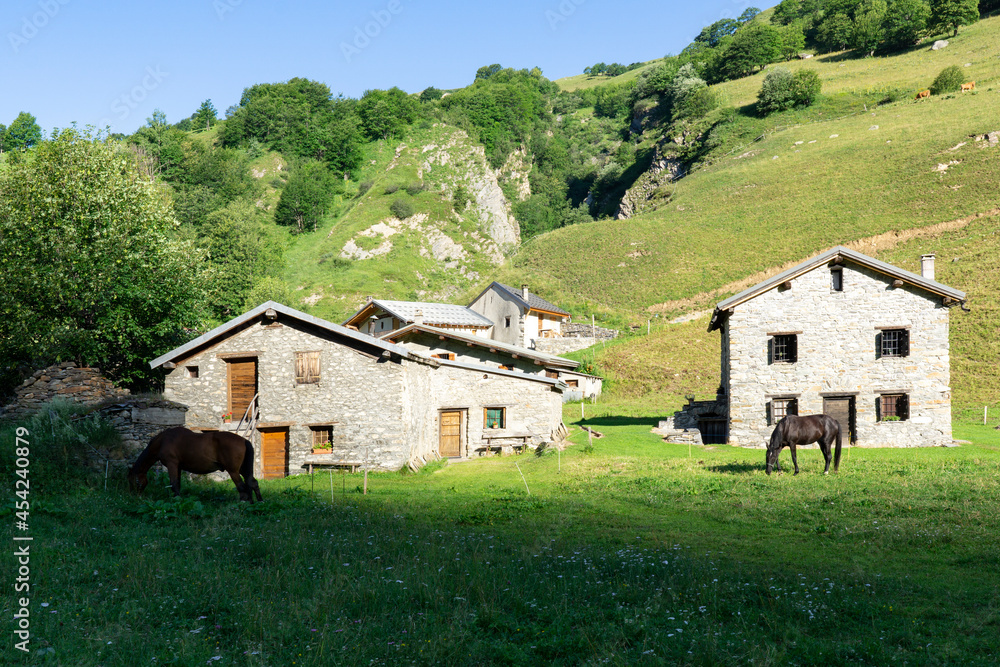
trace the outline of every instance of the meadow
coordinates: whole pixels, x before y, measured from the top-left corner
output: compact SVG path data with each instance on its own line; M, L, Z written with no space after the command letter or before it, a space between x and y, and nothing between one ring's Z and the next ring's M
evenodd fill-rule
M125 493L119 468L104 487L104 470L72 465L87 444L112 438L106 426L62 412L27 422L32 444L31 652L21 657L5 646L6 664L127 665L527 664L832 665L851 664L950 665L995 663L1000 655L1000 571L996 546L1000 537L1000 436L990 427L964 425L955 434L970 442L954 449L845 450L840 473L822 476L818 450L800 452L801 475L764 475L762 450L665 444L652 432L656 416L619 416L644 409L613 404L569 404L564 415L575 443L564 451L428 465L417 474L370 474L366 496L361 473L326 472L261 483L265 503L239 504L231 484L185 480L181 500L169 499L162 477L141 500ZM12 431L0 431L4 446L0 466L10 472ZM581 424L605 434L591 442ZM3 571L15 572L9 549Z

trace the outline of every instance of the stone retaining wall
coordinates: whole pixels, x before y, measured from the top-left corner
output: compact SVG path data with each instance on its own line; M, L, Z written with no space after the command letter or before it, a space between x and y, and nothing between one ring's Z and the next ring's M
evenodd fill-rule
M4 418L20 419L36 412L44 405L56 399L84 405L95 405L108 400L116 400L129 396L129 390L119 388L101 374L98 368L78 367L74 362L65 362L37 371L15 390L15 399L0 412Z

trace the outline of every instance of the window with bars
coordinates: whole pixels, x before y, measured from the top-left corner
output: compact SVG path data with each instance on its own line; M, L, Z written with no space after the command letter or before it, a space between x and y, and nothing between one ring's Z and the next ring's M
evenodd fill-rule
M774 334L769 342L770 346L770 351L771 363L795 363L797 360L797 334Z
M767 404L768 425L774 425L781 421L786 415L798 415L798 409L797 398L791 397L786 398L773 398Z
M907 420L909 416L908 394L883 394L878 397L876 408L878 421L900 421Z
M879 357L904 357L909 356L909 331L905 329L884 329L876 335L876 347Z
M295 352L295 379L297 384L310 384L319 383L320 379L320 354L317 350L313 352Z
M333 434L333 425L325 425L321 426L310 426L311 432L312 448L328 448L327 445L332 446Z
M442 353L437 353L432 355L433 358L435 358L454 361L456 357L455 358L455 353L447 352Z
M500 407L498 408L484 408L484 428L490 429L495 428L505 428L505 408Z

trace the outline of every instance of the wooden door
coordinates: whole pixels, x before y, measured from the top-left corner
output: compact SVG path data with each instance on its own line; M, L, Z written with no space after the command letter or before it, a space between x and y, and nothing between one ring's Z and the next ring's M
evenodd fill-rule
M261 478L266 479L285 477L288 473L288 432L285 428L280 430L261 431Z
M228 382L229 410L233 415L233 421L237 422L242 419L257 392L257 362L256 358L231 360L227 363L228 371Z
M824 397L823 402L823 412L837 420L840 424L843 441L850 443L856 442L855 415L855 401L854 397Z
M440 433L439 452L442 457L461 457L461 435L462 411L446 411L440 413Z

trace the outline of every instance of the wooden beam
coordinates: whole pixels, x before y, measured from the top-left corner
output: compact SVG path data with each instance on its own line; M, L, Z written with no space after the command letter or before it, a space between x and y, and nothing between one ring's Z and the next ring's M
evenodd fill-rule
M176 368L177 367L175 363L173 362L167 362L163 364L163 368L164 368L168 370L172 370Z
M900 288L904 286L904 281L900 279L895 279L891 285L895 288Z

